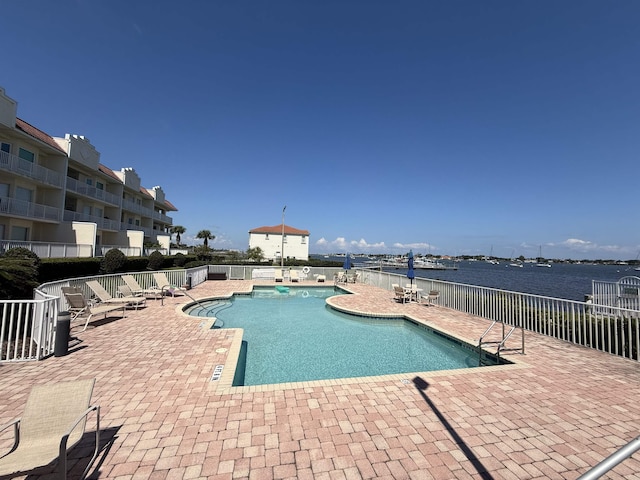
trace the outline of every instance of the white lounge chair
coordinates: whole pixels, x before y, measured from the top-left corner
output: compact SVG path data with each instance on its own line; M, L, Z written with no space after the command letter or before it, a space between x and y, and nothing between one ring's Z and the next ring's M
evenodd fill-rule
M299 282L299 274L297 270L291 270L290 273L290 281L293 282Z
M170 283L165 273L161 272L154 272L153 276L156 282L156 286L163 292L167 292L174 296L175 296L175 292L186 292L186 289L179 286L174 285Z
M143 288L138 282L132 275L122 275L122 279L125 283L130 289L133 295L141 295L147 298L152 298L156 299L160 298L162 294L162 289L154 287L147 288Z
M436 305L440 295L440 292L436 290L433 290L429 292L429 294L425 297L428 306L432 306Z
M123 304L127 306L134 306L136 309L140 306L145 304L146 300L144 297L137 297L132 294L129 296L114 297L96 280L86 281L86 284L94 293L102 304Z
M90 405L95 379L87 379L48 385L37 385L32 388L22 416L1 428L1 430L14 426L14 444L11 450L0 457L0 477L4 478L38 472L44 473L43 469L53 470L57 464L58 478L67 479L67 452L80 441L84 434L88 415L92 412L96 412L95 446L92 458L80 478L84 479L92 466L99 453L100 407Z
M274 277L274 281L277 282L283 282L283 277L282 270L277 268L275 270Z
M104 314L106 319L107 314L122 309L122 317L124 317L126 303L114 304L100 304L93 306L88 304L81 293L69 293L64 295L69 307L69 311L71 315L71 322L78 319L86 318L85 324L82 331L85 331L91 319L96 315Z

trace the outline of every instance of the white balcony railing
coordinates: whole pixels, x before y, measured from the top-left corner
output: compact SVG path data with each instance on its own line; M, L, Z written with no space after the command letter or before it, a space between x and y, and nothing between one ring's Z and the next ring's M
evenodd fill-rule
M120 206L121 201L120 197L104 190L88 185L70 177L67 177L67 181L66 186L67 190L95 199L100 200L106 203L116 206Z
M63 214L63 219L68 222L75 221L89 222L96 223L99 229L105 230L120 231L120 222L100 217L82 213L83 212L76 212L68 210L65 210Z
M61 173L22 159L15 155L0 151L0 169L8 171L26 177L38 182L55 187L62 188L63 184L63 176Z
M55 207L14 199L16 198L4 197L0 197L0 215L11 215L23 217L31 219L58 222L60 221L60 209Z
M0 252L4 252L9 249L18 247L25 248L35 253L41 258L84 258L93 256L93 246L88 244L51 243L43 242L35 242L4 240L0 240Z

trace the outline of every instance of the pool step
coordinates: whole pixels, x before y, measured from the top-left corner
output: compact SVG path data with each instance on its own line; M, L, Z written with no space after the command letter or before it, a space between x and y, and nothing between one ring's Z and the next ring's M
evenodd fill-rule
M231 306L232 302L224 300L226 301L207 302L206 306L199 305L195 306L189 311L189 315L201 317L216 317L219 312Z

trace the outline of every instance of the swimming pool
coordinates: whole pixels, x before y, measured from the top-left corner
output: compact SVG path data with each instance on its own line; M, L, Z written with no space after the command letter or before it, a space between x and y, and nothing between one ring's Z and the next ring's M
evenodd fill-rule
M404 319L364 317L339 312L326 305L325 298L348 293L336 287L289 287L288 291L279 292L273 287L254 287L252 295L234 295L230 300L204 302L203 307L195 306L187 313L197 316L217 317L216 326L223 328L244 328L243 343L233 386L268 384L369 376L478 367L478 354L475 348L426 327Z

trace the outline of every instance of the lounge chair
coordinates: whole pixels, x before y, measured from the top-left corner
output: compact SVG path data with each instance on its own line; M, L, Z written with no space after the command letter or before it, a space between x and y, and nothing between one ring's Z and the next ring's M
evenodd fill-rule
M92 458L82 474L81 479L85 478L99 453L100 434L100 407L90 405L95 379L89 379L46 385L36 385L31 389L22 417L0 428L4 430L10 426L14 426L14 444L11 450L0 457L0 477L24 475L38 471L43 474L45 467L49 470L55 469L57 464L58 478L67 479L67 452L80 441L84 434L89 413L96 411L95 447Z
M402 287L398 285L394 285L394 287L395 299L402 302L403 304L411 300L411 292Z
M175 296L175 292L186 292L186 289L175 285L171 284L166 276L166 274L162 272L154 272L153 276L156 282L156 286L163 292L167 292L174 296Z
M118 286L118 290L120 297L118 298L132 299L132 298L136 299L140 299L143 300L142 304L146 304L146 299L145 297L141 295L137 295L133 293L129 286L125 285L120 285L122 286ZM136 304L136 308L137 310L137 306Z
M147 298L151 297L155 299L161 298L162 293L162 289L154 287L147 288L143 288L132 275L122 275L122 279L125 283L130 289L133 295L141 295Z
M355 273L346 275L346 283L353 283L355 284L358 278L359 275L356 271Z
M291 270L290 273L290 281L293 282L299 282L299 275L297 270Z
M137 297L132 294L132 295L125 297L114 297L96 280L86 281L86 284L94 293L102 304L122 304L134 306L137 310L140 305L144 305L147 300L143 297Z
M90 321L94 315L104 314L106 319L106 314L118 310L122 309L122 316L124 316L124 312L126 305L125 303L115 304L99 304L95 306L92 306L87 303L81 293L71 293L65 294L65 298L69 306L69 311L71 315L71 321L72 321L86 317L86 321L82 331L85 331Z
M316 279L318 283L319 282L322 283L326 281L326 275L317 275Z
M277 268L275 270L274 277L274 281L277 282L283 282L283 279L282 270Z
M340 272L338 272L334 274L334 283L346 283L346 273Z

